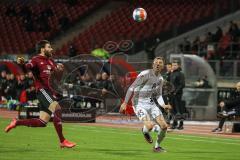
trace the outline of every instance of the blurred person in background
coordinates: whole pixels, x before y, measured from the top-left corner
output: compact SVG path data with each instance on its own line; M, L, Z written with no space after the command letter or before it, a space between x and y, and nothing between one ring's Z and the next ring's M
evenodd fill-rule
M174 86L174 90L172 99L174 118L173 123L171 129L176 129L182 130L184 125L184 115L185 109L183 105L182 100L183 89L185 86L185 79L184 75L181 71L180 64L181 63L177 61L173 61L172 64L172 70L173 70L170 76L170 83ZM178 123L179 120L179 125Z
M7 79L6 78L7 73L6 70L2 70L1 72L0 81L0 94L1 98L0 96L1 99L1 101L4 96L4 91L6 88Z
M17 96L16 91L17 82L13 74L7 74L6 79L7 80L6 83L6 87L4 91L4 94L8 101L9 100L13 99L15 100L17 99L16 94Z
M240 115L240 82L238 82L237 84L236 82L236 87L234 91L231 94L229 99L221 101L218 106L220 107L222 112L219 113L218 116L221 117L219 123L218 127L212 130L212 132L222 132L222 129L224 124L227 119L228 118L235 115Z

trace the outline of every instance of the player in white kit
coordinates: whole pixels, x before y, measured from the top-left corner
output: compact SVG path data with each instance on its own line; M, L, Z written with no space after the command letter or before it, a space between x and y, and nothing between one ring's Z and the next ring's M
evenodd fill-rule
M134 111L138 118L142 121L144 125L142 129L143 134L145 138L148 143L154 143L149 133L150 131L157 132L157 139L154 147L153 148L153 152L166 152L160 145L165 136L167 129L167 124L162 114L161 110L157 106L157 102L163 109L169 109L172 107L169 105L165 105L162 95L163 77L161 76L161 72L164 67L164 59L161 57L156 57L153 62L152 69L142 71L137 77L128 90L124 101L120 108L120 112L123 112L126 108L127 104L133 94L132 101Z

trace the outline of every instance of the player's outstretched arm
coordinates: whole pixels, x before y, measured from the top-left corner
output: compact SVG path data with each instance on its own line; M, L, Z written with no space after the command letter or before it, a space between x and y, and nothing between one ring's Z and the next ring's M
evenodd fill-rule
M18 57L16 61L17 63L24 73L27 72L26 63L25 59L23 58L25 57Z
M136 88L144 84L146 80L145 81L145 76L140 73L135 80L128 89L126 94L124 102L127 104L129 101L132 95Z
M141 86L144 82L145 84L146 79L144 75L140 73L135 80L128 89L123 103L120 108L119 112L121 112L121 113L125 111L126 109L126 107L135 89L135 88Z

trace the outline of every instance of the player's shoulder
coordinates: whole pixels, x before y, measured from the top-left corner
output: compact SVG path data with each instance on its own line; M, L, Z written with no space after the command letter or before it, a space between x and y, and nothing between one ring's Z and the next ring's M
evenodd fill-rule
M151 70L149 69L145 70L144 70L139 73L139 76L143 76L147 75L151 73Z
M31 60L37 60L43 58L39 55L36 55L32 57Z

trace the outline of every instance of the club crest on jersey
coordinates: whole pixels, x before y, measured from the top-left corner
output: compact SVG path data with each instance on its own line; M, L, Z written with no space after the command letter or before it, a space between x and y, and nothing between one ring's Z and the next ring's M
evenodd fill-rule
M51 70L51 66L49 65L47 65L47 69L50 70Z

